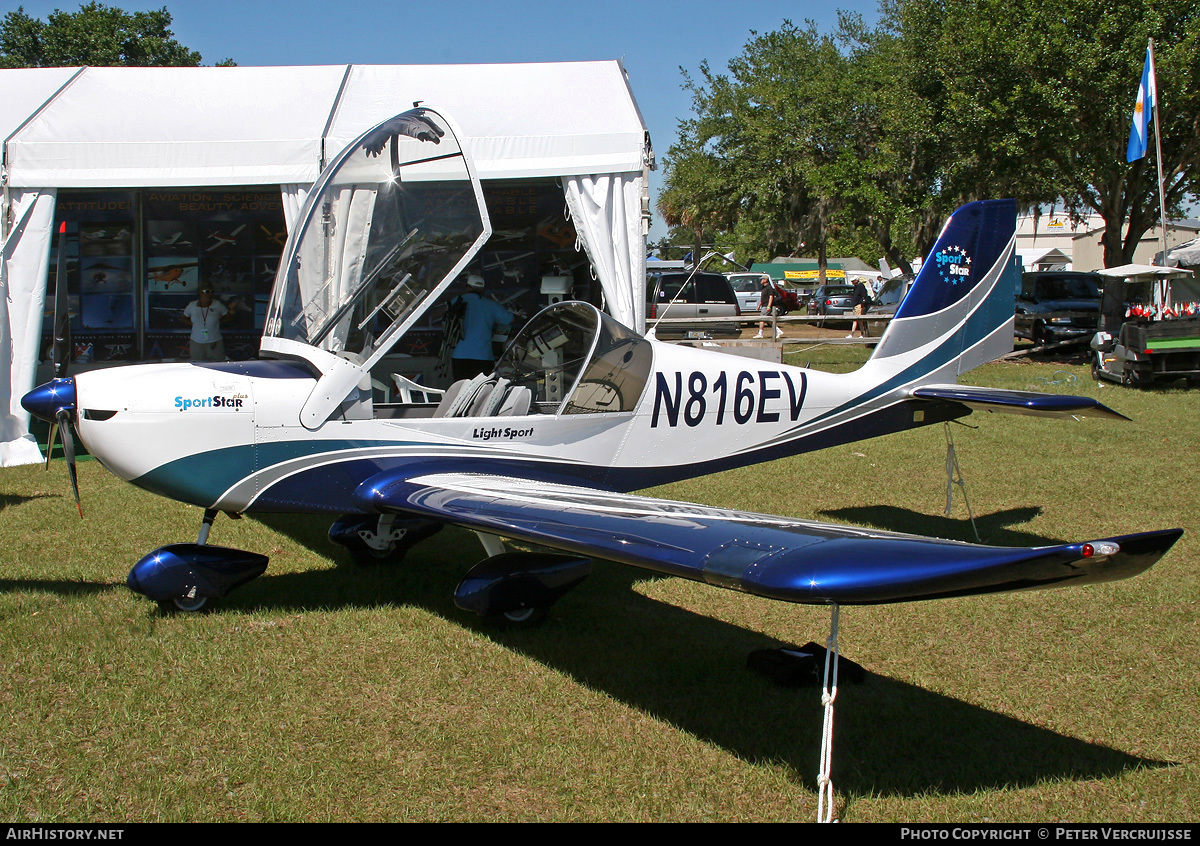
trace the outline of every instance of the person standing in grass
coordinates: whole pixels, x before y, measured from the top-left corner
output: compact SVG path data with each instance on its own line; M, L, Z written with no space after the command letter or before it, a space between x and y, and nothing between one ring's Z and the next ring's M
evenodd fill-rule
M764 317L772 317L775 312L775 291L768 276L763 275L761 282L761 289L759 305L760 314ZM766 324L765 320L759 322L759 332L753 337L757 340L764 337L763 333ZM782 329L776 327L776 338L783 336Z
M864 315L871 300L862 278L858 277L854 280L851 301L856 318ZM852 324L851 331L847 338L853 338L855 332L860 332L863 338L869 337L866 321L856 319Z

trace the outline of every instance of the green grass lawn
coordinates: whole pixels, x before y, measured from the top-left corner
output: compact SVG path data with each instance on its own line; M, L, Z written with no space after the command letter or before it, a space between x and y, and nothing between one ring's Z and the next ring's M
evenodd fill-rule
M85 460L79 466L85 521L75 514L63 465L0 469L0 817L11 821L298 820L714 820L813 821L821 721L819 690L782 690L745 669L751 649L826 638L828 610L786 605L608 563L554 608L545 626L524 632L492 629L452 606L457 579L484 554L471 533L447 528L397 566L360 570L324 538L328 520L309 517L218 519L211 541L270 554L269 572L201 615L167 615L123 585L137 558L164 543L195 540L201 511L138 491ZM1007 363L974 370L971 383L1096 396L1134 421L1065 421L973 414L953 434L984 542L1029 546L1181 525L1188 532L1162 562L1138 578L1108 585L842 610L840 649L869 672L866 682L838 690L833 776L840 818L849 821L1190 821L1200 817L1200 696L1196 509L1200 392L1098 387L1081 366ZM657 496L961 539L974 539L960 494L946 518L945 436L939 426L655 489ZM816 348L788 359L828 369L850 369L863 350Z

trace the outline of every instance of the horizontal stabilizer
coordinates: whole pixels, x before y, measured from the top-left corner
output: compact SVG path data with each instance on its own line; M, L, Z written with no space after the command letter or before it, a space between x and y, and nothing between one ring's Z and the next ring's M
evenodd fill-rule
M994 547L707 507L700 505L504 477L441 472L410 478L391 470L362 483L354 498L368 511L419 514L470 528L584 555L600 557L774 599L805 604L874 604L1110 581L1135 576L1155 563L1183 533L1177 529L1080 543L1033 548Z
M973 410L1050 417L1105 417L1123 420L1130 419L1089 397L1074 396L948 384L944 385L924 385L912 390L911 395L918 399L951 401L959 403Z

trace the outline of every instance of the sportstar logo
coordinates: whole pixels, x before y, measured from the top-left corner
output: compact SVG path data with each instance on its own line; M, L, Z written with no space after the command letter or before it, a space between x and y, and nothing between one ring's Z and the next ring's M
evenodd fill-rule
M970 273L971 259L962 247L952 246L938 252L934 258L941 281L956 285L967 279Z
M186 398L178 396L175 399L175 407L182 411L201 409L243 409L244 401L248 399L248 395L240 394L235 394L230 396L215 395L210 397Z

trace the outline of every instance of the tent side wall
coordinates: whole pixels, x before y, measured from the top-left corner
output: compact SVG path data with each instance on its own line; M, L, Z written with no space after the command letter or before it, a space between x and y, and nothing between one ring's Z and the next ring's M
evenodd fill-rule
M289 228L322 164L361 131L421 100L457 118L484 181L559 178L582 247L604 291L607 308L617 319L642 331L644 306L645 170L649 155L645 129L618 62L583 62L527 65L338 66L271 68L113 68L0 70L0 93L20 89L25 96L0 95L0 129L7 127L3 173L5 194L36 199L37 214L7 241L0 262L0 291L6 294L7 311L0 314L0 348L9 351L11 366L0 377L0 465L38 459L19 398L32 386L36 371L55 189L151 189L280 185L284 216Z

